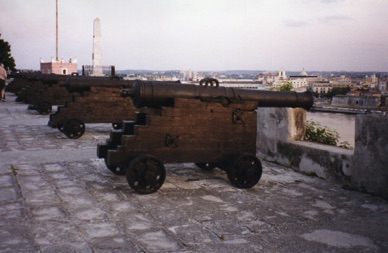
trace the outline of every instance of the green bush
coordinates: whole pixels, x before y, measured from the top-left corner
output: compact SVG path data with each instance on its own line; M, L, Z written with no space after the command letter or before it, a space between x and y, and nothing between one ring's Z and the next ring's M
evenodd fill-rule
M279 87L279 91L291 91L293 90L293 86L292 85L290 82L286 82L286 83L282 85Z
M288 91L292 91L293 89L292 83L288 81L289 82L286 82L280 86L278 87L272 87L268 90L275 91L282 91L280 92Z
M307 120L306 125L306 131L304 140L314 142L336 146L348 149L352 149L352 148L347 141L339 143L339 139L340 137L337 131L330 129L326 126L322 126L319 122L316 122L311 120Z

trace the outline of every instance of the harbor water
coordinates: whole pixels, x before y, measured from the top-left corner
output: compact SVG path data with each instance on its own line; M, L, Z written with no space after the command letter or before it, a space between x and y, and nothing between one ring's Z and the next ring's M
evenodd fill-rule
M354 148L355 144L355 115L353 114L336 113L324 112L307 112L306 116L308 121L309 120L321 123L321 126L325 126L330 129L338 132L340 137L339 142L340 143L345 141L349 143L350 146Z

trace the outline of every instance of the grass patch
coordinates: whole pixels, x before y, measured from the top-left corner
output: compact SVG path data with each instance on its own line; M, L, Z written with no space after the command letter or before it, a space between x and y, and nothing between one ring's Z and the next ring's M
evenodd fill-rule
M17 176L18 173L17 172L18 169L17 166L12 164L11 167L12 174L15 176Z

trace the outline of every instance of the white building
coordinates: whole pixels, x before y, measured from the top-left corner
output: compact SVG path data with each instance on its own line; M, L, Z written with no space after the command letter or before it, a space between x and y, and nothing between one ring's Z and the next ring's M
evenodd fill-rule
M315 76L309 75L304 70L298 75L294 76L290 76L290 81L294 89L294 90L299 91L307 90L312 84L313 83L318 80L318 76Z
M378 83L378 79L374 73L373 75L369 77L370 76L366 75L363 83L363 86L367 87L371 87L372 88L377 87Z
M387 90L387 82L385 81L380 81L378 85L378 90L384 92Z
M278 72L278 74L273 76L273 82L272 86L276 88L280 87L288 82L288 79L285 71L283 70L282 70Z
M340 75L342 76L336 77L331 78L332 88L344 88L351 87L352 85L352 80L351 78L344 75Z
M198 72L190 70L184 70L180 71L179 79L183 81L198 81L203 78L203 77L198 74Z
M329 93L332 89L332 84L328 81L316 81L318 82L314 82L311 86L312 90L312 92L320 94L325 94Z

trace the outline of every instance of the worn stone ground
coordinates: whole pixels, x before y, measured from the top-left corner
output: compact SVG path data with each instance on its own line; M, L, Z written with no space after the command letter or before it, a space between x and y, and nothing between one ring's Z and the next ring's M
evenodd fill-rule
M310 177L271 163L263 162L264 169L261 181L253 189L243 190L231 186L224 172L217 170L209 172L200 170L193 164L167 164L167 181L158 192L150 195L137 195L128 185L124 176L114 176L96 156L96 144L109 137L110 124L86 124L86 134L76 141L68 139L56 129L47 126L48 116L43 116L34 111L27 110L27 105L14 102L15 96L7 92L7 102L0 105L0 252L388 252L388 201L370 195L346 190L337 185L315 177Z

